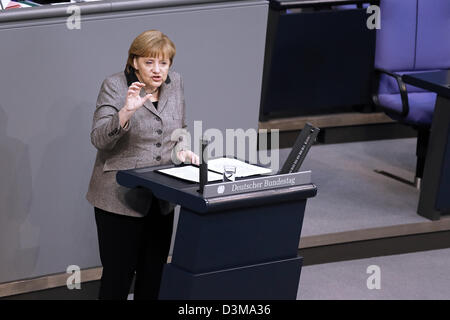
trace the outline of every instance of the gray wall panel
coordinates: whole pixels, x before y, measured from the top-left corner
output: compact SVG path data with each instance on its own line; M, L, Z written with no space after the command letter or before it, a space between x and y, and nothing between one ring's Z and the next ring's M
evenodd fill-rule
M85 198L96 150L90 143L89 135L94 107L101 81L108 75L123 70L129 45L136 35L145 30L155 28L164 31L177 46L174 68L184 76L188 124L192 131L194 120L204 120L203 128L257 128L267 13L267 4L264 0L247 2L137 11L130 13L93 14L81 21L81 30L67 30L65 18L42 19L37 21L0 24L0 155L0 283L20 279L62 272L71 264L86 268L100 265L96 231L93 210Z

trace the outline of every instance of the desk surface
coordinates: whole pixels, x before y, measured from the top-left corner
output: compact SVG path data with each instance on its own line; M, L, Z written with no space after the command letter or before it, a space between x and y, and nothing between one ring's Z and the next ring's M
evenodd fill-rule
M450 70L442 70L440 71L427 72L412 74L405 75L401 78L407 83L430 91L436 92L438 95L450 98Z

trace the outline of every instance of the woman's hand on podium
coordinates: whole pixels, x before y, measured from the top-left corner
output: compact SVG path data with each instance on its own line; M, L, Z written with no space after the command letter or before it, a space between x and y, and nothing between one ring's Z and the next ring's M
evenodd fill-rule
M182 162L191 163L196 165L200 165L199 156L197 155L193 152L189 150L180 150L182 151L178 151L177 154L178 159Z

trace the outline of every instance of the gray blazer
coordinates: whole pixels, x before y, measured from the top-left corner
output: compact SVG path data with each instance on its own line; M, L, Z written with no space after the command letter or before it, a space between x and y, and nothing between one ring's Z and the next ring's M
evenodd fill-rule
M146 215L150 208L153 196L150 191L143 188L129 189L117 184L116 179L117 171L172 163L171 157L176 144L184 149L188 149L187 137L182 136L177 139L171 140L171 133L178 128L186 128L185 119L185 105L182 79L178 73L169 70L168 80L161 85L158 108L154 107L153 103L149 100L133 114L126 129L120 127L118 112L125 104L128 86L137 79L134 73L125 75L124 71L107 77L103 82L99 93L93 118L93 123L91 133L91 142L98 150L86 198L94 206L107 211L128 216L141 217ZM166 214L174 209L174 205L164 201L158 200L162 213ZM141 89L141 96L145 96L145 90Z

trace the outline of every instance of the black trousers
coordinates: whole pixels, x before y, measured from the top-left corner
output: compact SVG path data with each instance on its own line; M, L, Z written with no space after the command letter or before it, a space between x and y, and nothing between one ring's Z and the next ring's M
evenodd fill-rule
M141 218L126 216L108 212L98 208L94 207L98 236L100 257L103 268L99 296L99 300L106 300L127 299L134 275L135 276L134 300L154 300L158 298L159 291L163 268L167 260L170 247L173 225L173 211L167 215L161 215L157 201L153 201L152 207L147 215Z

